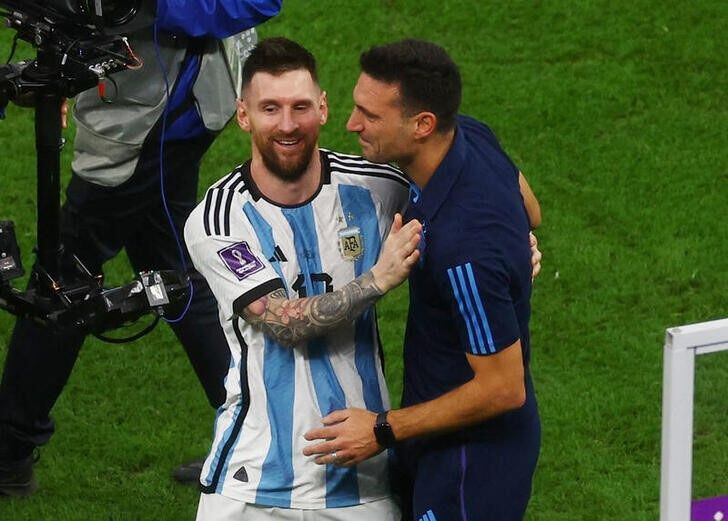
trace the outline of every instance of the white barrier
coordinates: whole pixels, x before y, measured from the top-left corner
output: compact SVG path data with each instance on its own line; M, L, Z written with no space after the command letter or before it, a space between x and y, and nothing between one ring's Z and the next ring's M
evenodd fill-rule
M691 521L693 425L695 363L696 356L728 350L728 319L689 325L667 329L664 350L662 420L661 484L660 491L660 521Z

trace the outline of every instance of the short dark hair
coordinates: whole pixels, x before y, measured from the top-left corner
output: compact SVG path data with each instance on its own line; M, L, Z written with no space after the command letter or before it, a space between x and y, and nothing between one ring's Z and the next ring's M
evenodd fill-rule
M432 112L438 117L437 131L444 132L454 128L461 100L461 79L458 67L443 48L431 42L412 39L404 40L371 48L360 56L361 71L377 80L390 84L395 83L399 84L404 110L410 115L424 110Z
M243 91L250 83L254 75L259 72L264 72L275 75L279 75L285 72L304 69L310 73L313 80L318 84L316 60L312 53L296 42L283 37L272 37L260 41L253 49L245 62L242 71L242 87Z

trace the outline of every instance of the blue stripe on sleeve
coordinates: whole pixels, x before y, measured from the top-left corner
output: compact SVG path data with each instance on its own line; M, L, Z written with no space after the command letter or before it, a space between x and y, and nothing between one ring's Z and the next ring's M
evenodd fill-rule
M466 314L463 300L456 281L453 268L448 268L447 272L458 306L461 315L466 325L470 344L471 351L475 351L475 343L472 328L470 321L470 317Z
M428 510L426 513L426 514L428 521L436 521L436 518L432 510Z
M375 205L369 190L363 187L348 185L340 185L338 189L343 212L347 220L347 226L358 226L361 231L364 249L363 253L355 262L355 276L358 277L370 270L377 260L381 247L381 240L378 220ZM384 410L383 400L376 368L376 359L378 353L374 345L374 336L373 312L370 308L356 321L355 336L355 364L362 381L363 395L366 408L371 411L380 412Z
M483 338L478 322L473 301L474 297L471 293L470 289L466 281L462 266L457 266L455 269L465 303L472 321L474 331L475 331L478 342L477 343L478 350L473 350L473 354L485 354L486 352L485 344Z
M496 351L491 331L484 308L483 302L477 287L471 264L467 263L465 266L467 273L471 291L475 302L482 325L486 335L490 353L495 353Z
M299 264L303 270L308 297L325 293L325 282L314 283L311 273L320 273L322 269L314 215L311 203L301 207L283 209L282 213L289 223L294 234L294 244ZM328 347L325 336L308 341L309 366L320 411L325 416L336 410L346 408L346 397L328 356ZM326 507L331 508L355 504L359 504L358 478L356 467L346 468L326 465L326 486L327 490Z
M290 508L291 500L291 490L294 478L293 465L293 416L295 381L295 362L293 350L279 344L265 336L263 379L266 392L268 417L271 430L271 443L263 465L257 493L264 501L258 500L263 504L285 508ZM274 255L275 245L271 227L249 201L244 205L243 210L254 229L265 257L269 258ZM281 280L285 282L279 263L272 263Z

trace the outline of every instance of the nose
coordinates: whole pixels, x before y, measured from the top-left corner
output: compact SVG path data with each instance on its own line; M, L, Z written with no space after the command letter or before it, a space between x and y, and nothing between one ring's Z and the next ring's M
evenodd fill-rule
M346 129L351 132L360 132L363 130L363 126L361 122L361 119L355 107L351 113L346 125Z
M289 134L293 132L298 128L298 124L291 110L283 110L282 112L281 119L279 125L279 130L285 134Z

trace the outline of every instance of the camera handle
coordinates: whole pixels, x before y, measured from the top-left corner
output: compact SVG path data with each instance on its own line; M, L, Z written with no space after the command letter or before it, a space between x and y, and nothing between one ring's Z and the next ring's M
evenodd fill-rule
M63 100L56 83L51 81L36 92L35 123L37 162L37 260L50 276L57 280L60 276L61 245L60 240L60 156L63 146L61 112ZM35 70L25 70L32 76L38 74L40 80L47 75L49 79L60 74L53 64L54 55L39 51Z

